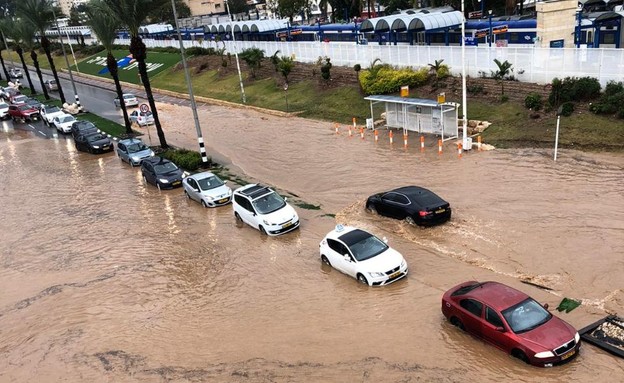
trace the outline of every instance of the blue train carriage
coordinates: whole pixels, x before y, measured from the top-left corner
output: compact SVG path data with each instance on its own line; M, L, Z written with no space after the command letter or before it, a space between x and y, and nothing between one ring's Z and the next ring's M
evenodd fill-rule
M489 45L488 37L490 33L490 27L492 28L491 43L492 46L506 46L529 47L534 45L537 36L536 31L537 22L536 19L515 19L502 17L504 18L493 18L490 25L489 19L469 20L466 23L466 35L474 37L479 45ZM454 32L458 36L454 39L458 44L461 38L461 30L455 30Z

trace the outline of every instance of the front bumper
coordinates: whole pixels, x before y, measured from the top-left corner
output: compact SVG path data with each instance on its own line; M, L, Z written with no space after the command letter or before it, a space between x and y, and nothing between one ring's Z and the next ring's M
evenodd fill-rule
M206 199L204 199L205 203L210 207L216 207L225 205L231 202L231 194L230 196L226 196L226 197L215 200L210 201Z
M573 349L561 355L550 358L543 358L545 359L537 358L532 358L532 364L539 367L552 367L562 365L572 361L578 356L581 347L581 343L579 341Z
M401 268L393 272L388 275L388 273L383 277L377 277L373 278L370 275L366 277L369 279L372 286L383 286L391 284L406 277L408 274L408 269L407 264L402 270Z
M274 236L285 234L298 228L300 224L299 220L296 221L281 225L273 225L265 228L267 235Z
M179 180L173 180L167 183L163 183L157 180L157 184L161 186L159 187L162 189L172 189L183 186L182 185L182 183L181 179Z

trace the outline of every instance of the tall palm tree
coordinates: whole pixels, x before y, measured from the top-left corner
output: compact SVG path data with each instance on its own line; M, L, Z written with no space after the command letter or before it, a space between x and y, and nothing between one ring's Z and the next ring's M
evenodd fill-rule
M42 75L38 60L38 56L35 49L34 37L36 33L35 27L31 23L21 20L20 20L15 23L15 31L21 36L22 48L27 51L30 51L30 55L42 88L46 100L50 99L49 95L46 88L43 84L44 84ZM30 74L27 70L26 73L31 89L33 89L30 79Z
M117 19L107 12L102 0L91 0L88 4L85 10L88 17L87 22L96 36L107 52L107 67L114 81L117 95L119 100L123 100L123 92L118 74L118 65L116 60L112 53L114 41L116 38L116 30L120 28L121 24ZM127 134L133 134L125 103L121 102L120 105L123 115Z
M168 148L165 136L160 123L147 71L146 61L147 55L146 47L139 34L139 28L143 22L147 19L148 15L152 9L159 7L169 0L102 0L106 5L114 17L127 27L131 36L131 41L129 50L133 57L137 62L141 81L145 89L146 94L154 119L155 125L159 139L162 148Z
M0 43L0 62L2 66L3 71L6 77L7 81L10 79L8 71L7 71L3 56L2 55L2 50L5 50L5 48L8 52L8 46L7 48L4 44L4 40L2 39L0 39L1 40ZM0 29L2 28L0 25Z
M16 12L18 16L34 25L37 32L39 33L41 45L45 53L58 88L59 97L62 103L66 103L65 97L51 53L49 40L45 34L45 32L53 23L55 19L54 17L53 0L20 0L17 4Z
M28 68L25 62L23 54L24 52L23 47L25 44L25 34L29 32L25 28L25 23L15 22L11 21L13 20L8 20L4 23L5 25L5 30L7 31L7 35L13 40L13 49L18 55L22 64L23 70L28 82L30 89L31 94L36 94L36 90L32 82ZM30 39L34 35L28 34L26 39Z

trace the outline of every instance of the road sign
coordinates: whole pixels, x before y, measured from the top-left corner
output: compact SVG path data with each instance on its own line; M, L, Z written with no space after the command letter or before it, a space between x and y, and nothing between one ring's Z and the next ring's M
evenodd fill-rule
M141 104L140 107L140 111L144 113L146 113L150 111L148 104Z
M478 45L478 41L475 37L471 37L467 36L464 38L465 46L476 46Z
M468 17L470 19L478 19L482 17L482 12L480 11L472 11L474 12L469 12Z

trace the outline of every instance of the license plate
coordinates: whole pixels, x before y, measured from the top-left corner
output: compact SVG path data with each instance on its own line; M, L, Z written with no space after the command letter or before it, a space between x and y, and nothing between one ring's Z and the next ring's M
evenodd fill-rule
M293 224L294 223L290 222L288 223L287 223L283 225L282 224L282 228L287 228L293 225Z
M572 349L574 350L572 350L561 356L561 360L565 360L573 356L576 352L576 350Z
M437 214L442 213L446 210L443 208L441 209L439 209L435 211Z
M218 200L218 203L224 203L228 201L228 200L227 198L223 198L223 199Z
M174 185L178 185L182 182L180 181L175 181L171 184Z
M108 145L105 145L101 148L106 149L110 148L109 147Z
M402 272L397 272L393 273L391 276L390 274L390 279L398 277L401 273Z

